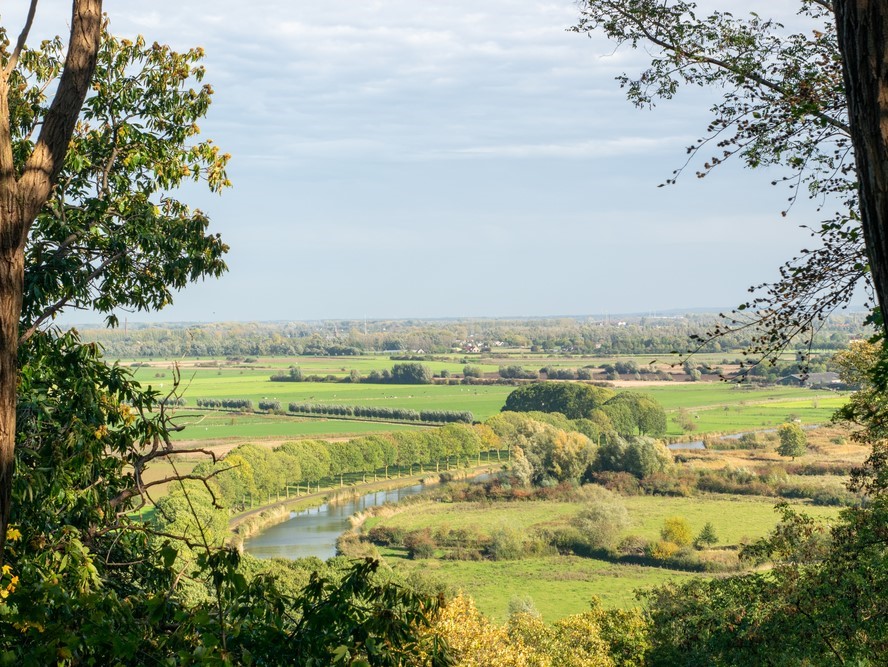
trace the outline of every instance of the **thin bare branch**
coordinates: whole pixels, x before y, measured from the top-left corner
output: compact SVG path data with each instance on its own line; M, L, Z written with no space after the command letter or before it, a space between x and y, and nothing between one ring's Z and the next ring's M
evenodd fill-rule
M126 490L110 501L110 505L114 510L122 503L141 494L148 489L155 486L172 482L182 482L186 480L201 481L208 489L210 488L205 482L221 473L229 470L236 466L231 467L222 469L213 472L207 475L200 475L188 474L184 475L176 474L147 483L140 484L135 488L131 488ZM214 496L214 505L218 504Z
M789 96L792 91L788 91L782 86L753 71L742 69L728 61L703 54L701 47L692 44L693 49L688 49L673 41L661 38L658 34L651 31L646 23L629 11L622 11L620 7L615 4L615 10L620 12L621 16L633 24L648 40L666 51L672 52L696 63L709 64L734 74L740 75L782 96ZM819 110L809 110L810 115L850 136L850 125Z
M29 34L35 16L38 0L31 0L28 13L24 27L18 37L15 47L4 70L4 77L7 81L16 66L19 58Z

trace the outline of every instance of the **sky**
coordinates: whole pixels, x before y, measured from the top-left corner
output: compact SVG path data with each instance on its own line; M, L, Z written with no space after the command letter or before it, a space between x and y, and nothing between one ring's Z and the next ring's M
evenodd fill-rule
M705 130L711 98L706 91L687 91L652 110L638 110L626 101L614 76L641 70L645 54L567 31L579 14L574 0L458 0L417 2L402 0L105 1L113 33L171 44L174 48L205 47L206 79L217 93L201 131L232 155L229 173L234 186L219 197L194 186L179 195L207 213L231 249L225 277L192 285L161 313L129 313L129 321L203 321L578 315L729 307L745 299L748 285L776 278L778 265L810 241L799 225L816 222L816 211L804 203L783 220L787 191L769 186L776 174L727 164L703 180L688 172L674 186L657 188L685 160L685 148ZM40 39L65 31L71 5L43 0L32 35ZM3 10L3 24L16 33L27 2ZM767 12L770 4L760 0L740 6ZM87 314L75 312L65 318L82 322Z

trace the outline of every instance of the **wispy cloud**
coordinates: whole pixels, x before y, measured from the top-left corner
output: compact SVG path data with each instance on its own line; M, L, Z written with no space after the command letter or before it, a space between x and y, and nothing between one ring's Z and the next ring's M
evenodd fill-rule
M452 150L450 154L464 156L504 157L515 158L557 157L570 158L593 158L635 154L649 154L661 151L667 148L673 150L678 146L686 145L691 138L686 135L675 137L622 137L610 139L598 139L573 143L539 144L497 145L472 147Z

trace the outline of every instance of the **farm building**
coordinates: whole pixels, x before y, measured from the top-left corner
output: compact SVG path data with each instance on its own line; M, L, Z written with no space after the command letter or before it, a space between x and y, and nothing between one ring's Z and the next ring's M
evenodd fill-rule
M836 372L823 372L821 373L811 373L806 375L794 374L784 378L779 382L783 385L816 388L830 388L839 389L845 386Z

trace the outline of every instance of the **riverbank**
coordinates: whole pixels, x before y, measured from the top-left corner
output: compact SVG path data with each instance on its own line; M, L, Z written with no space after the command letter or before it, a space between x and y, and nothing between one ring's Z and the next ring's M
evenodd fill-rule
M431 485L441 483L440 472L428 471L418 474L328 489L283 500L248 511L231 518L228 525L230 536L227 543L242 550L244 541L279 523L289 520L292 512L304 510L330 503L342 502L374 492L393 490L418 484ZM450 471L451 478L467 478L494 472L500 469L502 464L494 462L486 462L481 465Z

